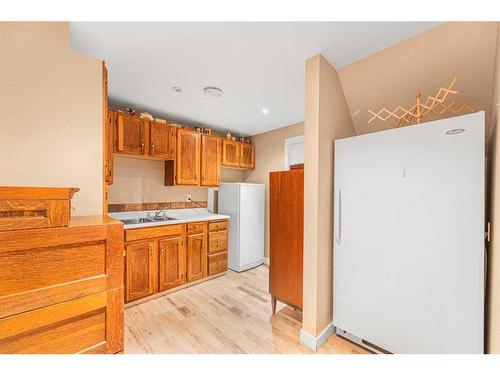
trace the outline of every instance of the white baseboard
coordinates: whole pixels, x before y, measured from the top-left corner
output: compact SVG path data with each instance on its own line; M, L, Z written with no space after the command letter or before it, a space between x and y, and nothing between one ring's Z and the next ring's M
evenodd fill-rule
M264 264L267 266L269 266L270 262L269 264L269 258L268 257L264 257L263 260L264 260Z
M319 348L326 342L329 337L335 333L335 328L331 322L320 334L320 335L316 337L310 334L302 329L300 331L300 341L312 350L315 351Z

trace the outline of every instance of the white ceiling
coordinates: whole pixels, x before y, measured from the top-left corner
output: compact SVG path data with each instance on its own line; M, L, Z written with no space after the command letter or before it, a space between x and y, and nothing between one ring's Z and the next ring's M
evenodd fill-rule
M168 119L209 126L221 131L229 129L241 135L251 135L304 121L304 68L306 59L320 52L337 69L435 26L436 22L311 22L235 23L149 22L145 23L125 22L76 22L70 24L71 46L98 58L105 60L109 71L109 94L111 103L129 105ZM218 86L225 92L221 98L208 97L202 91L205 86ZM182 94L174 93L171 86L181 86L183 90ZM262 108L268 108L269 114L262 114Z

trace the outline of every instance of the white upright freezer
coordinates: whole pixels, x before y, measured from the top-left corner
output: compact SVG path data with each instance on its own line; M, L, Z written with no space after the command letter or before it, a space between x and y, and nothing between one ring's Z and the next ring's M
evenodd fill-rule
M264 236L265 214L265 184L237 183L221 183L219 187L218 196L218 212L230 216L229 222L228 245L228 268L238 272L244 271L264 263Z
M335 141L333 304L333 323L339 333L358 341L371 344L393 353L483 353L484 329L485 259L484 250L485 128L484 111L472 114L343 139Z

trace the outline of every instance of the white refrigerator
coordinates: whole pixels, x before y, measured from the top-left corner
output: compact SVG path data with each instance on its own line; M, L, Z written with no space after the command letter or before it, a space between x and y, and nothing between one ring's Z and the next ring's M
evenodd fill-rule
M238 272L244 271L264 263L264 234L265 212L265 184L239 183L221 183L219 187L218 196L218 213L230 216L229 222L228 245L228 268Z
M483 353L484 328L485 258L484 246L485 164L485 128L484 111L473 114L343 139L335 141L333 303L333 323L338 333L362 344L370 344L392 353Z

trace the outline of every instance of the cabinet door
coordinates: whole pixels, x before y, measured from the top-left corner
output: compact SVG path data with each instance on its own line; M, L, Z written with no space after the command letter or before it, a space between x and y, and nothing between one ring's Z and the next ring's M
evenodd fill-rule
M168 158L169 160L173 160L175 159L176 151L176 143L177 127L172 125L171 124L168 128Z
M206 231L205 233L193 234L187 236L187 281L189 282L197 280L203 278L207 276L207 248Z
M126 298L127 302L150 295L154 292L154 271L155 267L154 256L154 251L155 241L148 241L150 242L145 242L130 244L126 245Z
M117 125L117 141L116 139L117 152L132 155L146 155L145 142L146 137L145 130L145 124L146 122L139 118L118 114Z
M170 158L169 137L169 132L170 128L167 124L151 121L150 124L150 143L149 147L151 156L154 156L159 158L168 159Z
M206 186L217 186L220 184L221 150L221 139L213 136L203 135L201 143L201 185Z
M236 141L233 141L225 139L223 140L222 161L222 165L228 166L239 167L240 147L240 143Z
M113 153L114 135L114 131L113 126L114 128L115 115L113 111L108 111L107 115L107 119L105 127L105 143L104 141L105 148L104 152L105 162L105 182L110 186L113 182Z
M253 144L249 144L241 143L240 146L241 155L240 156L240 167L245 168L249 168L253 169L255 165L254 145Z
M199 185L200 181L200 134L191 130L183 129L177 129L177 146L176 169L176 181L178 185Z
M162 291L167 290L185 283L186 281L186 253L183 241L183 237L173 237L175 238L162 239L158 241L159 251L159 290Z

